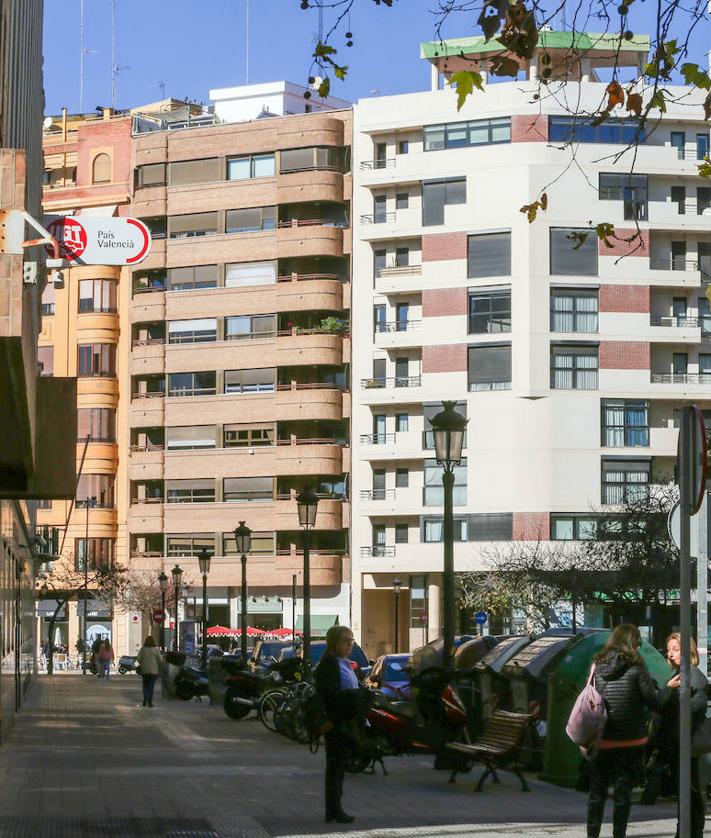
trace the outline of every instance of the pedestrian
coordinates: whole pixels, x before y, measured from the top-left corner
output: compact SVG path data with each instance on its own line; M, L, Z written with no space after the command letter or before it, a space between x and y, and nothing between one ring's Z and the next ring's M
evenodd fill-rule
M98 652L99 672L99 678L109 678L111 665L115 658L114 651L109 638L107 636L102 642Z
M316 670L315 679L316 689L322 700L327 717L334 727L325 734L326 765L325 770L325 822L350 823L355 819L344 812L341 803L346 762L352 745L342 730L344 723L358 719L358 706L359 682L349 659L354 641L351 629L345 626L337 625L329 628L326 637L326 650Z
M161 654L153 637L150 634L146 639L136 658L136 666L142 678L143 694L143 706L153 707L153 697L156 680L160 671L160 667L162 660Z
M653 726L654 759L656 763L672 777L673 787L678 791L679 743L679 697L681 654L681 637L679 633L673 633L667 639L667 659L675 671L672 677L661 691L660 696L662 706ZM706 717L708 680L698 667L699 659L696 644L691 638L691 665L690 676L692 731ZM691 783L690 790L691 812L691 838L699 838L703 835L705 819L705 802L700 779L699 757L691 757ZM677 837L680 830L677 824Z
M625 838L631 805L631 792L640 775L647 738L647 715L645 708L658 711L661 707L658 691L640 655L641 636L638 628L631 624L621 624L613 630L607 642L595 659L594 684L605 700L608 716L600 740L590 748L590 785L587 818L587 838L599 838L609 786L613 783L613 838Z

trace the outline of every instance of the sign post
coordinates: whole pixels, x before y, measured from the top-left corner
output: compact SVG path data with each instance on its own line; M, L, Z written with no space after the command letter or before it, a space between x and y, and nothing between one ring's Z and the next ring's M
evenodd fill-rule
M70 267L77 265L135 265L144 260L149 253L151 245L151 236L148 227L137 219L124 217L74 216L61 216L45 219L48 230L58 243L61 258L68 262Z

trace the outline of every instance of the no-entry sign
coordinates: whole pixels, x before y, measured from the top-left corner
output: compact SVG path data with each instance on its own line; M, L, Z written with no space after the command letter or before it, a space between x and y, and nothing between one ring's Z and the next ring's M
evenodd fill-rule
M134 265L144 260L150 251L151 241L150 232L144 222L131 218L107 218L92 216L62 216L45 219L47 229L58 241L62 258L72 265Z
M155 610L152 615L153 622L159 624L163 622L165 618L164 612L160 610Z

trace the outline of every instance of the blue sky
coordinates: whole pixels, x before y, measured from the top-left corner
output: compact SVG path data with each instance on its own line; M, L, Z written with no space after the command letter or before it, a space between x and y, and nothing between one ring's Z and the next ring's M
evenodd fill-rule
M164 81L167 95L207 101L209 88L245 83L246 0L116 0L117 64L127 66L118 74L117 107L131 107L160 98L160 88L149 85ZM333 94L352 100L371 95L375 91L386 94L426 89L429 84L429 67L418 59L419 42L433 38L432 8L436 0L400 0L391 8L377 7L369 0L358 0L352 22L356 45L350 50L344 47L342 35L336 38L340 60L350 66L347 82L334 84ZM301 82L307 74L317 23L317 12L300 10L298 0L251 0L250 82L260 82L281 79ZM79 0L45 0L45 66L46 112L57 114L63 105L76 112L79 106ZM111 104L111 0L85 0L85 47L94 51L85 55L85 112L98 106ZM635 30L643 33L654 4L649 0L637 0L630 19ZM450 37L479 34L472 19L459 14L447 33ZM707 64L701 48L711 43L710 27L697 33L695 62Z

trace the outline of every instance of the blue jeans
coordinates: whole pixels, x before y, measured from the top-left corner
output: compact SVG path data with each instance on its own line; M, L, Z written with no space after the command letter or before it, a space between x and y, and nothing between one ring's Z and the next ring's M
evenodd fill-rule
M152 705L155 683L157 679L157 675L153 674L146 675L142 675L143 691L143 700L144 704Z
M110 671L111 661L110 659L100 659L99 663L100 665L99 677L104 677L108 679Z

